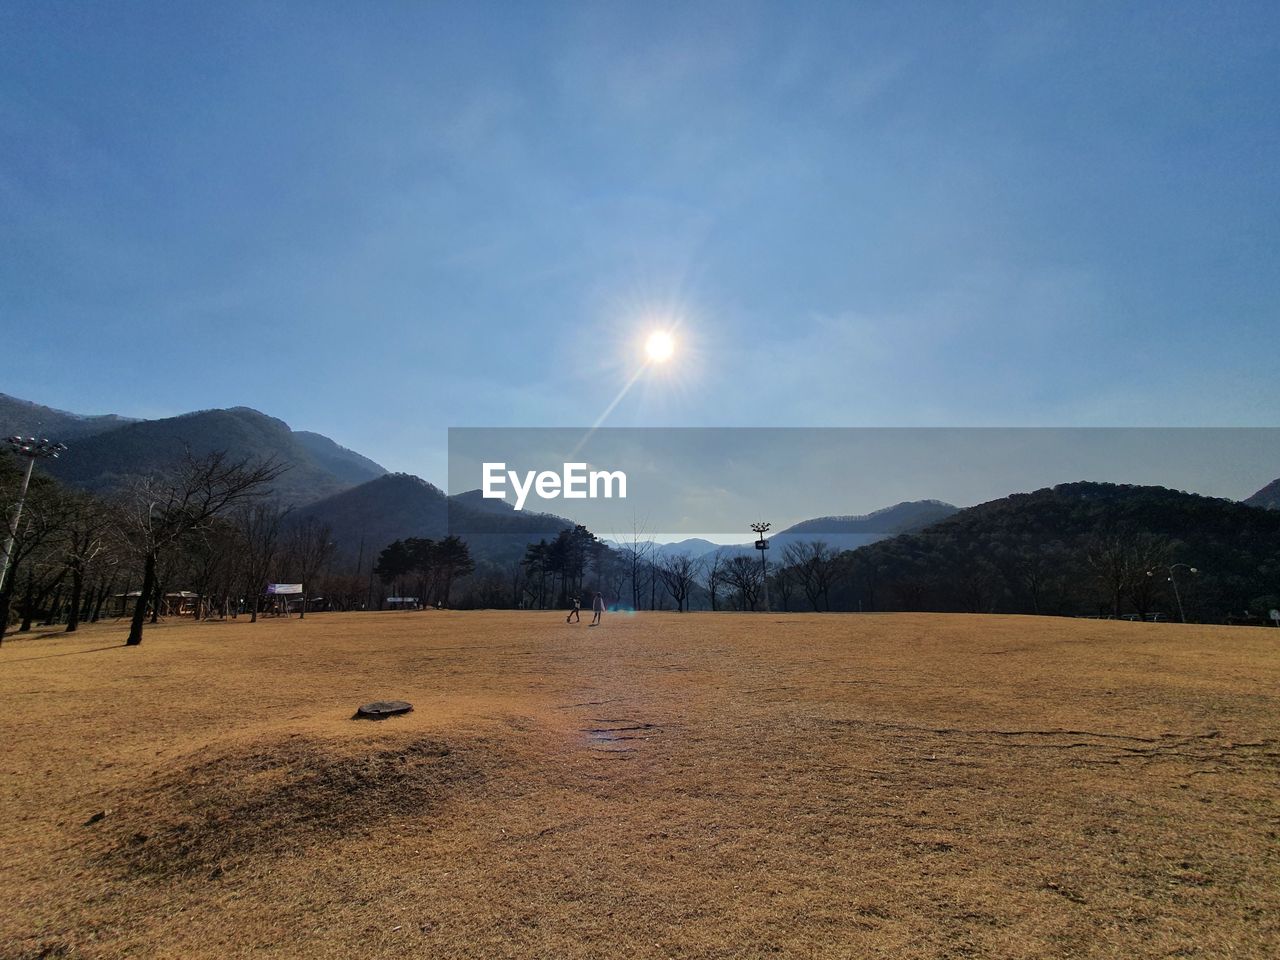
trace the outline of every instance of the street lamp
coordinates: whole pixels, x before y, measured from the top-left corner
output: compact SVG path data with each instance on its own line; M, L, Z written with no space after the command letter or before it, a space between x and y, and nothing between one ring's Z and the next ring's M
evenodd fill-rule
M16 455L28 458L28 463L21 485L18 499L10 520L9 535L4 545L2 558L0 558L0 592L4 585L34 464L37 458L57 458L61 452L67 449L66 445L44 438L11 436L4 439Z
M770 613L770 609L767 574L766 552L769 548L769 543L765 536L771 525L769 522L759 522L751 524L751 529L758 535L755 544L755 548L760 551L762 567L762 577L765 611Z
M1183 605L1175 574L1175 570L1180 567L1186 568L1188 572L1194 575L1200 572L1197 568L1188 564L1179 562L1171 565L1168 568L1169 575L1167 579L1173 586L1180 617L1180 622L1186 623ZM1147 571L1147 576L1154 576L1154 571Z

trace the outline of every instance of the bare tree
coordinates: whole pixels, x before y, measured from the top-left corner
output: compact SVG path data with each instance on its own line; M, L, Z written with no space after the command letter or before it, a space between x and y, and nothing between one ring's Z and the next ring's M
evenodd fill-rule
M819 540L790 543L785 547L784 556L786 563L793 568L813 611L830 609L829 592L838 570L837 555L826 542Z
M718 610L717 600L719 589L724 583L724 573L725 559L722 549L717 548L710 556L709 560L704 561L705 575L705 583L709 594L710 606L713 612Z
M652 564L650 559L654 551L654 543L645 536L645 526L633 517L633 525L630 544L624 548L623 552L631 584L633 610L640 610L642 606L642 573L647 567L652 577Z
M256 622L265 585L277 563L281 551L282 525L288 510L273 502L258 502L244 505L236 512L235 524L238 530L242 552L241 565L245 588L251 598L251 623Z
M1133 603L1139 615L1144 617L1149 610L1157 585L1157 578L1151 572L1167 565L1173 545L1165 538L1147 532L1122 529L1095 537L1086 548L1086 560L1109 599L1113 617L1119 618L1122 599L1127 598Z
M687 553L680 553L662 558L657 565L657 574L661 579L666 590L676 604L678 612L684 612L687 600L697 580L701 564Z
M723 577L725 582L738 591L739 609L755 611L762 584L762 572L754 558L743 555L735 555L730 558L725 565Z
M774 572L769 575L771 595L780 603L782 612L789 612L791 601L799 576L797 568L791 565L775 566Z
M217 517L266 493L270 484L285 470L276 460L232 459L223 451L196 458L188 452L170 475L145 477L135 482L124 500L121 527L123 538L142 561L143 579L138 602L134 609L127 645L139 645L142 640L147 604L155 589L160 555L184 537L207 526Z
M54 482L37 472L33 477L26 502L26 506L10 550L8 573L0 590L0 642L8 625L12 599L18 592L18 585L25 580L26 586L23 596L23 622L29 626L33 599L42 593L41 584L55 576L61 565L56 559L62 547L67 528L66 497ZM10 503L18 484L12 456L0 457L0 495L5 503Z
M303 591L300 618L304 618L307 607L307 592L314 589L314 582L322 569L332 556L336 545L333 540L331 525L309 518L292 528L287 539L286 552L290 569L294 571L301 581Z
M68 531L66 543L66 563L72 577L72 587L68 610L66 632L75 632L79 625L86 577L105 559L116 560L110 553L113 520L103 502L84 494L71 494L68 498Z

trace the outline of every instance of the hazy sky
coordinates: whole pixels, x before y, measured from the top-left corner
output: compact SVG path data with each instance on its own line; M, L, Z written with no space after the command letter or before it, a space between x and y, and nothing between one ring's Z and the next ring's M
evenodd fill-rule
M0 6L0 322L6 347L2 391L68 409L151 417L216 406L249 405L326 434L383 462L443 482L446 426L592 424L635 370L638 338L651 326L679 321L678 363L641 379L612 413L610 425L1273 425L1280 422L1277 226L1280 222L1280 6L1273 3L1028 4L366 3L7 3Z

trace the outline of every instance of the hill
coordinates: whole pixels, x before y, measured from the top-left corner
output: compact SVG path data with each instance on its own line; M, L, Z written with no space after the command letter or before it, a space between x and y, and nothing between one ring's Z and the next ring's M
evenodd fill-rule
M58 441L64 442L99 433L136 421L113 414L97 415L84 415L64 411L0 393L0 436L8 436L16 434L27 436L45 436Z
M223 449L233 457L278 458L290 468L275 482L276 495L286 503L301 504L315 501L385 473L384 468L316 433L294 433L285 422L243 406L229 409L201 411L171 418L130 422L77 440L67 455L50 465L50 472L62 481L99 493L109 492L134 476L165 470L188 450L196 457Z
M938 500L904 501L865 515L825 516L799 522L770 536L772 560L780 561L785 547L799 543L821 541L837 551L853 550L898 534L920 530L955 514L959 508ZM699 538L690 538L679 542L659 544L656 551L660 557L687 554L696 558L718 551L726 555L754 553L754 543L721 545Z
M365 571L371 558L392 541L409 537L440 539L454 531L469 543L474 559L498 563L523 555L526 545L543 537L551 539L571 522L546 514L518 512L500 501L482 499L477 490L450 497L433 484L410 474L392 472L305 506L292 517L294 523L312 520L330 525L336 546L335 563L354 564L363 556Z
M1111 615L1160 613L1175 620L1179 616L1169 568L1176 563L1198 568L1196 574L1181 566L1173 571L1188 619L1215 620L1280 604L1280 512L1262 511L1239 503L1155 487L1078 482L1007 497L966 509L917 533L906 534L865 547L847 555L851 573L841 603L844 608Z
M849 516L826 516L800 522L785 529L780 533L809 536L824 536L849 534L887 536L920 530L955 514L960 510L954 505L937 500L923 500L902 502L865 515Z
M1274 510L1280 509L1280 479L1276 479L1243 501L1246 505Z

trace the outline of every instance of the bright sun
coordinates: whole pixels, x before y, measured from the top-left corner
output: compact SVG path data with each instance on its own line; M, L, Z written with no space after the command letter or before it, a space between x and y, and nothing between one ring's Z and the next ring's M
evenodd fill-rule
M675 341L667 331L658 330L650 334L645 344L645 354L651 362L660 363L667 361L673 354L675 347Z

